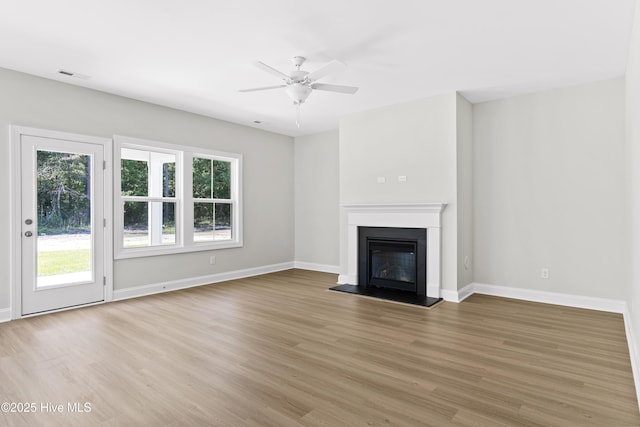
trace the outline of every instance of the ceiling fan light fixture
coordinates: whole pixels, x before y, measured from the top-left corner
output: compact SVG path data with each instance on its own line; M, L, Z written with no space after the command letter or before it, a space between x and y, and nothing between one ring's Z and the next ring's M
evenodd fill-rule
M307 98L311 93L313 91L310 87L301 83L293 83L286 87L285 91L289 97L293 100L294 104L302 104Z

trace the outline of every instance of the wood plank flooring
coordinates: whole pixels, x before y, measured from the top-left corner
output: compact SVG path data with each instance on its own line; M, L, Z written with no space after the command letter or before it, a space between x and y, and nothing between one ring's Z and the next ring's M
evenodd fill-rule
M335 275L298 270L289 271L41 316L0 324L0 402L37 403L37 413L0 413L0 425L21 426L161 425L262 426L640 426L640 420L621 315L476 295L459 304L444 302L430 310L327 291L336 281ZM68 403L90 404L90 412L69 413ZM46 412L60 403L64 413Z

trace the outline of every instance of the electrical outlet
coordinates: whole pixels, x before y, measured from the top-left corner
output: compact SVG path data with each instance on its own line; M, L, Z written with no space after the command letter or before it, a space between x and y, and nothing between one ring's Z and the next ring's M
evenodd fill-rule
M543 279L549 279L549 269L547 268L542 268L540 277Z
M210 265L215 265L216 261L216 258L213 254L211 257L210 255L209 261Z

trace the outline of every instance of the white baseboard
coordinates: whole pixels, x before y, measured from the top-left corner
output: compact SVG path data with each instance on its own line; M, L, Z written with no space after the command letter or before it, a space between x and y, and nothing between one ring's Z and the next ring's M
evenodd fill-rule
M457 291L443 289L440 291L440 295L445 301L454 302L460 302L458 299L458 291Z
M461 302L468 297L473 294L474 284L472 283L459 290L455 291L442 289L441 294L442 298L446 301L454 302L458 303Z
M199 286L260 275L286 270L294 268L294 262L283 263L228 272L196 277L170 281L134 287L114 290L113 295L113 301L121 300L181 289Z
M7 322L11 320L11 309L9 308L5 308L7 309L0 309L0 323Z
M335 274L339 274L340 270L339 266L319 264L298 261L294 261L294 268L315 271Z
M640 349L638 348L638 344L635 339L635 331L630 313L627 305L623 313L626 333L632 370L636 391L637 399L639 408L640 410Z
M482 294L510 298L543 303L595 310L618 313L624 313L626 306L626 302L622 300L617 300L602 298L582 296L551 292L516 288L478 283L472 283L472 293Z
M347 274L339 274L337 284L356 284L356 280L355 277L353 277Z
M474 288L473 283L471 283L458 291L458 301L460 302L466 299L467 297L471 296L474 292Z

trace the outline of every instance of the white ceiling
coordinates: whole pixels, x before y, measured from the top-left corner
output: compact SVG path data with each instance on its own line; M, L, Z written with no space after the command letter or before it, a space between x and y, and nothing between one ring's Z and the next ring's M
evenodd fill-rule
M0 67L7 68L293 136L337 128L339 116L456 90L474 103L532 91L616 77L624 74L632 24L634 0L281 0L2 0L0 19ZM286 72L292 68L290 58L297 55L309 58L303 68L311 72L334 58L347 64L347 69L320 81L361 87L356 95L314 91L301 109L301 128L296 128L296 110L283 90L239 94L238 89L280 84L277 78L251 65L259 60ZM59 68L90 76L86 79L59 75Z

